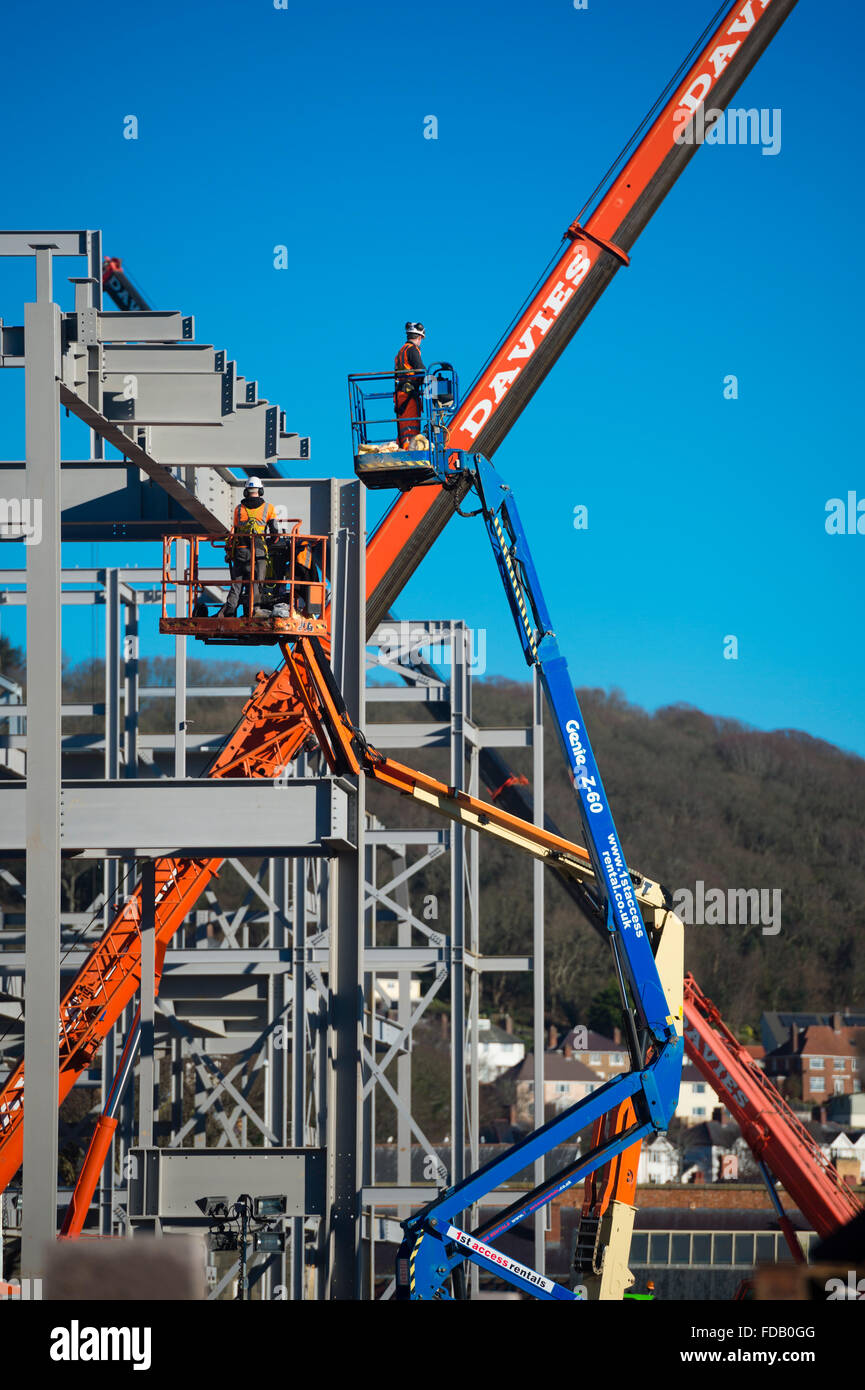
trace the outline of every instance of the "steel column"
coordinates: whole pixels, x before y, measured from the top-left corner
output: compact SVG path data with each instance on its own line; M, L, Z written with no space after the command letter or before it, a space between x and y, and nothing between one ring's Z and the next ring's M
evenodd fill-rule
M31 1278L42 1277L44 1247L56 1237L58 1146L57 1104L59 1081L58 1042L60 929L61 680L60 423L59 418L60 310L52 301L50 248L36 248L36 302L25 304L25 376L26 490L32 509L41 508L41 541L26 545L27 617L26 621L28 732L26 815L25 1054L26 1068L26 1100L23 1127L24 1174L22 1224L22 1275Z
M124 607L125 628L123 646L124 678L124 776L135 779L138 775L139 688L139 600L133 597Z
M138 1146L146 1149L154 1145L155 1019L155 896L155 860L144 860L141 875L141 973L140 1004L141 1036L139 1058Z
M452 1038L451 1061L451 1159L450 1184L461 1182L465 1176L466 1109L465 1092L466 1011L465 922L466 835L463 827L455 823L450 826L450 906L451 922L449 950L451 979L451 1020ZM465 778L466 758L465 720L466 716L466 628L455 624L451 631L450 721L451 725L450 778L452 786L463 787Z
M120 737L120 695L119 688L121 607L119 589L120 583L119 572L115 567L104 570L105 632L105 779L115 780L119 775Z
M360 1253L361 1211L361 1082L360 1061L363 1036L363 888L365 787L362 776L356 783L356 850L331 861L335 886L331 893L329 987L330 991L331 1053L328 1093L328 1297L333 1300L355 1300L363 1296ZM365 614L363 491L359 483L333 483L334 501L331 530L336 536L333 582L338 598L333 637L333 665L350 717L360 728L364 726Z

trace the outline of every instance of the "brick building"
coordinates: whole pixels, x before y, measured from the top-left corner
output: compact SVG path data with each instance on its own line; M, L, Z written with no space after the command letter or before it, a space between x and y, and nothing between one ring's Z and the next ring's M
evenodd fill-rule
M801 1027L795 1021L791 1023L787 1039L766 1054L764 1066L767 1074L785 1094L801 1100L805 1106L819 1105L835 1095L848 1095L862 1090L862 1059L860 1053L864 1030L843 1025L840 1014L834 1014L829 1024L817 1024Z

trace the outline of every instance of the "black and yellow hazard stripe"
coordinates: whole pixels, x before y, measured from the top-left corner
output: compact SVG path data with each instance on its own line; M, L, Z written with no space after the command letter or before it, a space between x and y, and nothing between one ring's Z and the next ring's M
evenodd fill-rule
M523 594L522 588L512 562L504 533L497 514L492 517L496 533L511 582L514 594L533 657L537 660L537 648L533 626L530 621L527 607Z
M424 1237L423 1231L420 1233L414 1245L410 1256L409 1265L409 1270L410 1278L409 1282L410 1288L410 1293L413 1297L416 1285L415 1268L415 1261Z

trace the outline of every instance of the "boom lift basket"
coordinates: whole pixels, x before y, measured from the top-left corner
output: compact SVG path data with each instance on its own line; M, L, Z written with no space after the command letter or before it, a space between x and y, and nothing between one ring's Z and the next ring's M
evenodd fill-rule
M280 524L292 528L275 542L270 542L266 578L257 581L254 576L255 557L250 547L250 573L242 591L242 616L220 616L224 600L212 592L226 580L202 579L199 560L202 542L227 551L228 536L165 536L163 542L162 604L159 632L171 635L190 635L209 644L260 645L303 636L330 637L330 611L327 572L328 536L300 533L300 521L292 520ZM251 616L264 605L268 608L266 615ZM228 554L216 562L228 568ZM174 607L174 616L169 615L169 606Z
M396 488L403 490L420 485L439 483L441 473L447 469L448 424L459 402L458 379L454 369L449 363L436 363L427 370L420 395L418 431L407 448L399 448L395 397L397 373L391 372L358 374L348 377L353 451L356 475L370 488Z

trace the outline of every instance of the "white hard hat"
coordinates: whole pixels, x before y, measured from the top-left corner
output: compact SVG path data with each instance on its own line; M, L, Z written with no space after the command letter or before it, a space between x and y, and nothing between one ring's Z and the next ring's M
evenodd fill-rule
M417 336L423 339L425 336L424 324L420 322L408 321L405 326L406 337Z
M263 490L263 485L260 479L253 477L249 477L245 485L244 491Z

